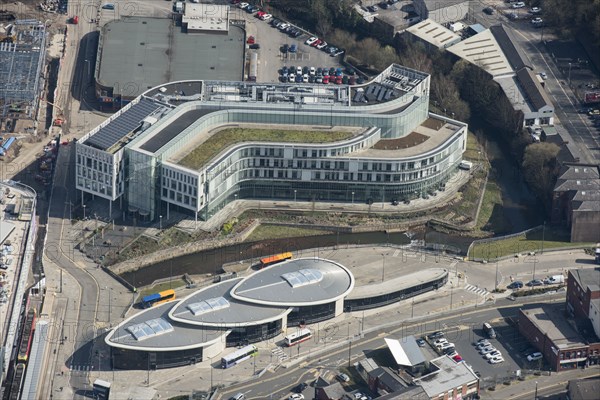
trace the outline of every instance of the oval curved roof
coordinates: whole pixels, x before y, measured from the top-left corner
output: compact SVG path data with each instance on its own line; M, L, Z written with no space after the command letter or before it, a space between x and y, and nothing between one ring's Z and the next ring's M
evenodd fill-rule
M229 331L225 329L220 330L203 328L188 324L184 324L169 319L168 314L176 302L172 301L154 307L127 318L106 335L105 341L109 346L132 350L145 351L168 351L192 349L209 345L219 340L224 340Z
M259 271L237 283L231 291L231 296L238 300L256 304L278 306L302 306L322 304L332 302L344 297L353 290L355 282L354 277L348 269L340 264L329 260L317 258L302 258L283 262Z
M250 326L269 322L281 319L293 309L287 307L270 307L241 301L231 296L230 292L235 285L241 282L242 278L229 280L203 288L180 300L168 313L170 319L186 324L209 326L230 327Z

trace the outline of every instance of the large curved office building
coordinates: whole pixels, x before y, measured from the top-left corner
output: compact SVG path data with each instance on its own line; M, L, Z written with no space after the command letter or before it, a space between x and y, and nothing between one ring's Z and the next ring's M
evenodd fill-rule
M180 300L162 304L139 313L123 321L106 336L105 340L111 349L112 367L120 369L159 369L191 364L215 357L228 347L259 342L276 337L291 328L332 319L344 312L379 307L439 288L447 282L448 270L439 268L429 269L403 277L401 286L393 279L380 285L369 285L356 288L354 276L346 267L333 261L317 258L302 258L287 261L254 273L246 277L229 280L203 288Z
M148 90L83 137L76 145L76 186L85 202L85 196L94 195L108 200L111 212L115 202L132 216L151 221L173 209L206 220L232 200L245 198L292 199L300 201L374 202L410 199L440 187L456 172L466 146L467 125L463 123L428 112L430 75L397 65L392 65L371 81L362 85L275 84L213 81L188 81L168 83ZM270 131L271 135L258 133L252 138L231 134L233 130Z

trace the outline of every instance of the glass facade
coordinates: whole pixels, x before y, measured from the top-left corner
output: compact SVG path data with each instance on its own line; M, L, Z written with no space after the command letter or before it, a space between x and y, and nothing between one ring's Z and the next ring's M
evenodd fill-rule
M302 325L315 323L330 319L335 317L335 302L334 302L324 304L307 306L295 307L287 317L287 326L292 327Z
M188 350L183 350L160 352L150 352L124 349L115 347L111 347L111 356L112 368L118 369L139 370L153 370L165 368L169 368L187 365L191 365L202 361L203 353L202 347Z
M278 336L282 331L282 319L262 324L244 327L233 328L230 334L226 338L226 347L232 347L245 345L262 341Z
M389 293L362 299L346 299L344 302L344 311L349 312L370 309L379 307L407 299L429 291L436 290L446 284L448 277L448 273L446 272L443 277L411 287Z

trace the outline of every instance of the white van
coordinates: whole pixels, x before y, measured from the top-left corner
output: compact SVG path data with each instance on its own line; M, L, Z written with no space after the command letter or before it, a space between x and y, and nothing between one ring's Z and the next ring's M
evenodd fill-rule
M245 395L242 393L238 393L236 394L229 399L231 400L245 400Z
M563 275L555 275L547 278L544 281L545 284L561 284L565 283L565 279Z

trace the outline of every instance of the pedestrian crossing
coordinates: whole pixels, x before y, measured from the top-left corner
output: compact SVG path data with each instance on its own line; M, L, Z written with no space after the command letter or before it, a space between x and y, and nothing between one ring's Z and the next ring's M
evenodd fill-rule
M86 372L91 370L93 368L89 365L70 365L69 368L70 371L79 371Z
M490 292L484 289L474 285L468 284L464 287L465 290L470 291L477 294L482 296L486 296L490 294Z
M278 347L271 350L272 354L278 358L281 363L289 358L288 355L280 348Z

